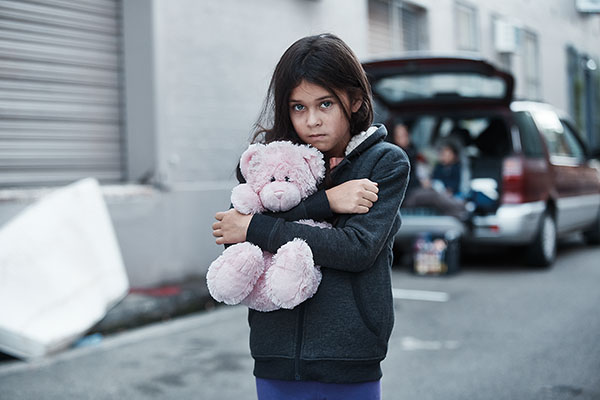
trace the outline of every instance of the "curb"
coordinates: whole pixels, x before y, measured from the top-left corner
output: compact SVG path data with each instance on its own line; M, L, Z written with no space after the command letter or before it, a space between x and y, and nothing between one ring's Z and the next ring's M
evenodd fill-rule
M132 288L123 300L107 312L104 318L88 331L86 335L90 335L99 333L104 335L138 327L160 321L164 321L179 316L215 308L217 304L210 296L204 278L193 278L180 283L153 288Z

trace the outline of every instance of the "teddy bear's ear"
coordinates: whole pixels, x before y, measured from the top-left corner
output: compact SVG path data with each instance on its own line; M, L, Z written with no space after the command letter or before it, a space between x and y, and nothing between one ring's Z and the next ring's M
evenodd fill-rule
M315 148L307 146L303 146L303 158L307 163L313 176L314 176L317 182L320 182L324 178L325 174L325 168L323 156L321 152Z
M259 143L255 143L250 145L247 150L243 153L240 159L240 168L243 176L247 179L247 175L249 167L250 162L252 158L264 149L265 145Z

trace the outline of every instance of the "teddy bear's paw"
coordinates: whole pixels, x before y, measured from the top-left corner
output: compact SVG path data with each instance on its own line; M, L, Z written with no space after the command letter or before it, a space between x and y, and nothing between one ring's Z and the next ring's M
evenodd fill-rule
M262 250L257 246L245 242L228 247L209 267L207 274L207 284L210 294L216 300L231 305L237 304L250 294L259 278L263 273L265 267Z
M264 208L262 204L258 194L252 189L250 185L246 184L241 184L233 188L231 198L232 203L235 209L241 213L246 215L260 213L264 211Z
M289 309L293 308L315 294L321 279L321 273L319 269L315 267L310 247L302 239L296 239L287 243L279 249L273 258L273 265L267 271L265 276L269 298L278 306Z
M256 283L252 291L241 303L256 311L267 312L273 311L281 308L277 305L269 298L266 283L265 275L264 272Z

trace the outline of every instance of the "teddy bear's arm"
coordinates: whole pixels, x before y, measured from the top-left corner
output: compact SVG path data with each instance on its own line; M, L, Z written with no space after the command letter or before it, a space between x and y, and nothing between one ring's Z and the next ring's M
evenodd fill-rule
M232 192L231 199L233 205L236 210L243 214L254 214L263 212L265 210L259 197L257 193L251 188L249 184L240 184L233 188Z

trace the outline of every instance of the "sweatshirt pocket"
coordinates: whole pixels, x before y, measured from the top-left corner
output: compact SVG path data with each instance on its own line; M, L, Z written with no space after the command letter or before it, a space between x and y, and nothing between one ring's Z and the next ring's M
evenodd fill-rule
M350 275L343 273L331 273L325 280L325 276L317 293L307 304L304 329L302 352L302 359L328 359L353 360L380 359L386 354L381 350L377 327L363 317L354 297Z
M296 336L297 310L280 310L269 312L261 312L250 310L248 319L250 327L250 348L252 357L257 358L294 358L296 343Z

